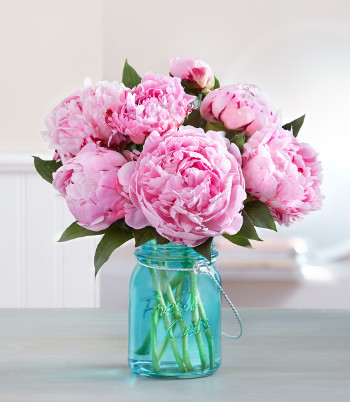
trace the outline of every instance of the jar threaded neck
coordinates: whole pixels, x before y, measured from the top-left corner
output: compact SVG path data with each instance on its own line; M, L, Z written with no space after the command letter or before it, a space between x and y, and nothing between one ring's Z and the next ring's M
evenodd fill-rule
M206 260L203 256L198 253L192 248L183 245L179 245L171 242L163 245L156 244L156 240L152 240L137 248L134 253L137 258L143 260L150 259L154 260L167 261L188 260L195 261ZM212 249L211 253L212 257L212 261L214 261L218 254L214 248L214 244L212 244Z

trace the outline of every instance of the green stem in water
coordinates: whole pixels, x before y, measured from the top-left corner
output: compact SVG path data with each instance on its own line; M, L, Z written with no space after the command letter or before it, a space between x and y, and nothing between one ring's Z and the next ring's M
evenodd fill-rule
M203 372L207 367L207 360L202 337L200 330L200 322L198 304L198 295L197 276L192 270L189 274L190 282L190 287L192 298L192 304L193 302L192 311L192 321L193 329L198 349L201 363L201 368Z
M159 372L159 363L160 361L158 357L157 348L157 324L158 320L159 312L158 310L154 310L151 314L151 326L150 331L151 337L150 335L151 340L152 360L152 364L153 370L155 373Z
M177 347L173 334L171 327L170 329L171 324L170 320L166 312L166 305L160 285L155 270L151 268L150 271L152 279L153 286L159 301L160 305L163 309L164 312L162 316L164 323L165 330L169 333L170 340L170 344L175 358L179 368L180 372L184 373L186 370L180 354Z
M175 299L176 303L180 302L182 297L184 283L185 281L185 275L183 275L176 289L175 295ZM184 272L181 273L184 274Z
M213 337L210 330L209 326L206 326L205 330L204 330L208 344L209 358L210 363L209 363L211 371L213 368L214 370L214 354ZM207 320L204 308L199 293L198 294L198 308L200 317L202 321L202 323L207 323Z
M161 278L161 282L162 282L164 286L164 290L167 297L171 307L172 305L173 315L172 313L173 323L176 319L176 323L178 323L181 329L182 348L183 350L183 361L188 372L193 370L190 359L188 345L188 334L186 333L187 327L183 318L180 312L177 304L173 295L172 290L170 285L168 271L161 271L160 274Z
M142 344L135 352L136 354L141 355L145 355L149 354L150 350L151 340L151 329L149 329ZM182 282L183 285L184 277L184 272L179 271L175 274L170 283L172 289L178 288L176 287ZM157 299L156 301L153 308L155 310L159 307L159 303ZM156 327L157 327L159 320L159 314L155 317L156 319ZM166 305L168 301L165 294L164 297L164 301ZM150 261L146 262L150 265Z
M179 283L176 288L175 299L176 303L177 303L181 300L183 289L183 287L185 279L185 275L182 275L182 277ZM161 361L163 355L169 343L169 339L170 338L166 337L163 342L159 351L158 357L159 355L159 361ZM174 327L173 325L173 329L174 331L178 323L175 323ZM182 274L184 273L182 272L181 272Z

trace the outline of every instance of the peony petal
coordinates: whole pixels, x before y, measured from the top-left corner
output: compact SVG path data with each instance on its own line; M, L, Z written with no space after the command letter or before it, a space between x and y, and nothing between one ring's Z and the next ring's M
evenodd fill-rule
M136 163L135 161L131 161L126 163L119 169L118 174L118 179L121 185L126 186L130 186L131 182L131 178L136 168Z
M130 204L126 209L125 220L126 224L135 229L140 229L149 225L149 223L145 216L142 212L132 205Z

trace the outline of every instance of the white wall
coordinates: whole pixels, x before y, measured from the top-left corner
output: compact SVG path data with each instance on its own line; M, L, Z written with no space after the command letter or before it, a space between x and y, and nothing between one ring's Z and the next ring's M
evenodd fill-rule
M40 133L44 126L44 117L60 100L82 86L85 77L89 76L96 80L102 79L102 0L0 0L0 152L13 153L24 153L47 152L46 144L42 140Z
M251 0L247 1L235 0L203 0L199 2L191 2L186 0L168 1L161 0L120 2L112 0L104 0L104 78L114 79L119 77L125 58L142 73L150 70L167 73L169 59L175 55L186 57L199 57L207 61L219 77L224 78L226 82L238 79L256 79L259 74L259 63L254 65L254 74L227 77L226 74L228 64L234 61L239 71L241 65L246 66L246 57L251 56L245 50L255 43L262 43L266 47L268 39L273 44L286 25L291 26L296 35L305 25L315 21L332 31L349 33L348 27L350 6L347 0L308 0L294 0L293 2L285 0ZM276 70L269 73L285 86L290 86L283 71L279 71L276 77ZM267 62L269 54L260 53L260 62ZM277 56L281 50L279 43L273 50ZM306 60L300 62L301 67L313 55L305 54ZM288 59L284 62L288 66ZM277 89L282 87L276 84Z

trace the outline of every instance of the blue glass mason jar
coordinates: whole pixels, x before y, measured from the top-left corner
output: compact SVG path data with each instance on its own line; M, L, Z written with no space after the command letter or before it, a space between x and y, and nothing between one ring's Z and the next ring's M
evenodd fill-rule
M129 306L129 342L128 359L130 368L134 373L145 376L157 376L181 378L193 378L211 375L218 369L221 363L221 293L210 275L202 273L198 275L192 269L195 264L206 261L202 256L190 248L172 243L158 245L152 240L136 249L135 253L138 263L130 279ZM220 277L214 265L208 263L208 267L221 285ZM219 254L212 248L212 263Z

